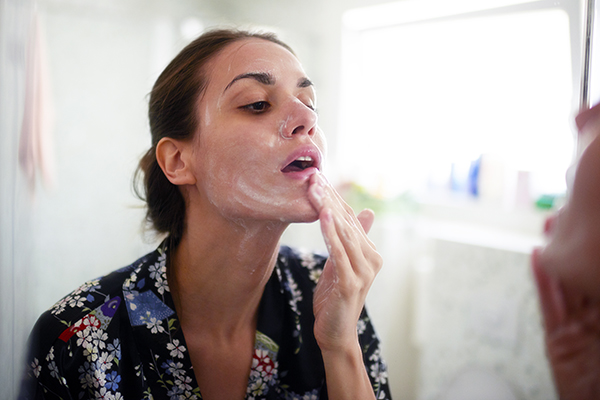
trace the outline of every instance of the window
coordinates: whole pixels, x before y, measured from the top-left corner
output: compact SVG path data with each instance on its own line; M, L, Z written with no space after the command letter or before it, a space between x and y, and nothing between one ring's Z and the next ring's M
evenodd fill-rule
M409 192L422 201L449 201L458 197L512 206L531 203L541 195L565 192L565 173L572 159L574 148L572 121L578 94L580 43L579 2L515 1L440 2L407 0L403 2L348 11L344 16L342 92L339 151L336 155L336 164L344 167L342 179L354 181L374 195L390 198Z

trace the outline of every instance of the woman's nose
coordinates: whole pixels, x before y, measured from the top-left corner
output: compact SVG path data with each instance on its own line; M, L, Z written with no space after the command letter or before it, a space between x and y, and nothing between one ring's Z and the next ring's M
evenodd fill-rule
M284 106L284 118L281 123L279 128L279 132L282 137L288 139L296 135L303 134L313 135L316 131L318 118L316 112L310 107L297 99L294 99Z

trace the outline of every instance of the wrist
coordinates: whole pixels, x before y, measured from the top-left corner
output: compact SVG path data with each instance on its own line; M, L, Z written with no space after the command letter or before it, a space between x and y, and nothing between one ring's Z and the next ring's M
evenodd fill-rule
M324 339L316 338L317 342L322 354L330 354L333 356L346 354L350 354L360 349L358 334L359 333L355 332L353 334L346 337L328 337Z
M339 344L335 346L328 346L321 348L321 353L325 364L333 364L342 363L346 365L363 365L362 352L358 340L343 344Z
M333 349L326 349L322 351L324 365L329 399L335 400L358 399L375 399L374 393L363 359L362 351L358 342L350 346L340 346Z

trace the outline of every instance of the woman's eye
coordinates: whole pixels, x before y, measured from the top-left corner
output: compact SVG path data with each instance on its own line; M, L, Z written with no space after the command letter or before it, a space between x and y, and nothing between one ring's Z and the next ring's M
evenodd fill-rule
M264 101L260 101L258 102L253 103L243 106L242 108L258 113L266 111L270 106L269 102Z

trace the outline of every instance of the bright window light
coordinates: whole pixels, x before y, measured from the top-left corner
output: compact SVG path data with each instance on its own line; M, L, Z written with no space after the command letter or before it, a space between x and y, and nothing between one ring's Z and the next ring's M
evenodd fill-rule
M528 196L565 192L564 176L573 156L572 111L573 82L568 15L561 9L544 9L524 12L396 25L358 30L349 28L344 36L340 143L336 161L341 179L352 181L383 197L393 197L407 192L426 197L464 189L457 182L467 180L474 164L479 168L477 197L514 197L516 186L525 184Z
M405 0L398 2L385 3L378 5L359 8L350 10L345 13L343 17L344 26L350 29L357 30L361 30L425 20L430 19L451 16L460 14L516 5L535 2L540 0L428 0L426 6L423 6L423 0Z

